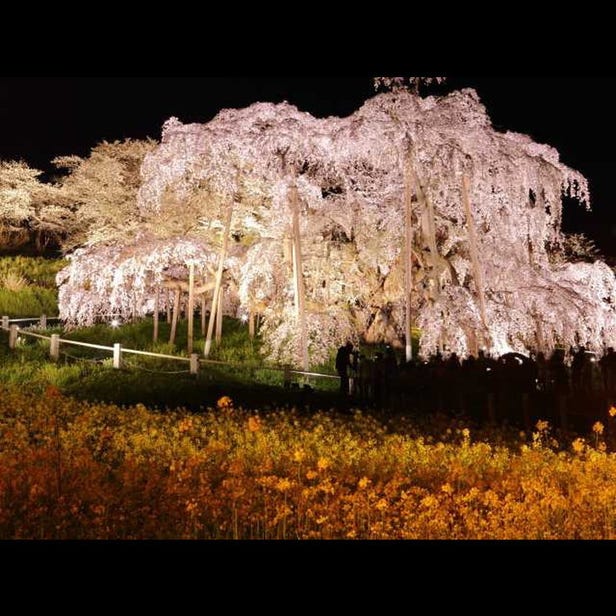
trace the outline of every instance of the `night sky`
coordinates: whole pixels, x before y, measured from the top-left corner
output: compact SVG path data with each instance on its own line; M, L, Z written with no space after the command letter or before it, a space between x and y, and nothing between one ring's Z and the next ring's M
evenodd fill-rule
M21 159L42 170L52 170L49 161L55 156L69 154L86 155L92 146L103 140L152 137L158 140L162 123L170 116L177 116L182 122L208 122L221 108L246 106L257 101L288 101L318 117L349 115L374 93L371 77L354 78L297 78L293 79L247 78L0 78L0 159ZM536 141L552 145L560 152L561 160L589 178L594 211L587 213L578 205L565 208L564 231L582 231L593 239L605 255L616 259L616 185L612 178L616 166L616 123L614 119L612 92L616 84L616 78L485 78L450 76L448 83L434 93L474 86L486 107L496 129L526 133Z

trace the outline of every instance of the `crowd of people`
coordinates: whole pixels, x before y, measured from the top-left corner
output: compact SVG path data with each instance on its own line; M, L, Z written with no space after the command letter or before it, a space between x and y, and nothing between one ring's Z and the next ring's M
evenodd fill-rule
M542 352L532 353L528 356L516 353L507 353L497 358L480 351L477 357L471 355L462 359L454 353L444 356L438 353L426 360L398 361L394 349L388 346L370 358L362 354L349 342L337 351L336 369L340 378L341 395L363 402L384 406L394 406L412 396L415 405L427 410L441 407L462 410L475 406L483 406L488 397L507 405L519 404L523 396L535 398L539 395L555 398L560 396L597 394L606 397L612 404L616 404L616 351L609 347L601 358L586 350L584 346L568 349L555 349L547 358Z

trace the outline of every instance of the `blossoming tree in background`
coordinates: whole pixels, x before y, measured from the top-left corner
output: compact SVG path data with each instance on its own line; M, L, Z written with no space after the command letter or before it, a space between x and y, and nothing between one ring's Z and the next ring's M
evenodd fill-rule
M420 353L426 355L439 349L465 355L484 347L496 353L583 343L598 351L616 342L616 281L610 268L601 262L573 263L566 260L561 223L563 193L589 205L587 179L560 162L557 150L516 133L495 131L474 90L466 89L441 97L422 97L402 86L368 100L358 111L346 118L317 119L289 104L258 103L239 110L222 110L210 123L184 125L173 118L164 123L161 144L144 155L137 199L137 230L119 243L99 242L73 255L73 262L61 277L60 312L69 322L86 323L108 308L126 314L144 314L152 310L166 268L195 258L204 288L210 288L211 324L218 307L229 314L261 315L261 331L269 359L304 365L318 363L347 338L389 342L410 352L411 324L421 329ZM84 281L105 287L94 293L84 292Z

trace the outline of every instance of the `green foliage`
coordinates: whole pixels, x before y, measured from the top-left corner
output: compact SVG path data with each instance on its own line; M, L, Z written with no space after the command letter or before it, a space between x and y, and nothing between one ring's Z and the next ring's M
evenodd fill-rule
M51 260L40 257L7 257L0 259L0 314L15 318L37 316L44 314L52 316L58 313L55 277L58 271L67 264L64 260Z
M67 261L63 259L47 259L40 257L28 257L19 256L15 257L10 257L0 258L0 280L10 273L20 276L26 279L29 284L52 290L56 289L55 277L60 270L67 265Z
M233 363L229 365L210 363L202 364L198 377L189 374L189 363L160 358L123 354L123 370L112 370L110 351L62 345L60 362L56 366L48 360L49 342L24 336L15 352L8 352L6 331L0 334L0 360L4 367L0 374L0 383L29 383L29 387L40 390L51 383L66 393L87 400L96 400L127 404L145 403L162 408L180 404L194 409L214 404L220 396L228 394L248 405L259 404L263 409L276 403L285 406L319 406L329 408L337 403L337 381L312 377L304 379L292 378L297 386L290 389L283 389L283 371L266 368L257 352L259 341L250 341L246 325L233 319L225 319L223 340L220 346L213 345L212 360ZM128 348L186 357L186 322L178 324L177 345L167 343L170 325L164 321L159 324L159 342L152 343L153 319L146 319L116 328L103 324L63 333L60 327L50 328L44 334L61 333L64 338L108 346L119 343ZM195 352L203 354L203 339L197 338L194 346ZM309 383L311 390L299 388Z
M55 292L48 289L27 287L19 291L11 291L0 287L0 314L14 318L36 316L44 314L52 316L57 314L57 297Z

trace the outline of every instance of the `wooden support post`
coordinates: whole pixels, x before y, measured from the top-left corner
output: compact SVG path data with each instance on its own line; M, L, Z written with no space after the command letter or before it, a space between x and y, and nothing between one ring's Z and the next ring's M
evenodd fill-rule
M545 342L545 338L544 336L542 322L540 315L537 310L534 314L534 317L536 325L536 334L538 351L544 353L547 348Z
M59 334L52 334L50 342L50 359L53 361L59 361L60 338Z
M427 193L420 187L421 192L423 196L423 201L426 209L428 238L429 248L432 260L432 264L430 270L430 278L431 276L434 292L434 298L436 299L440 296L441 290L439 272L438 268L440 259L436 239L435 212L431 199Z
M116 369L120 369L121 367L121 353L122 345L119 343L115 343L113 347L113 368Z
M190 374L195 375L197 375L199 370L199 355L195 353L191 353L190 356Z
M168 323L170 323L172 319L171 313L170 292L170 291L167 292L166 313L166 319Z
M223 320L223 313L222 309L223 301L223 294L222 289L219 293L217 310L216 315L216 327L215 340L216 346L220 345L222 336Z
M484 286L483 275L478 253L477 239L474 221L471 208L469 194L470 190L468 177L464 175L462 183L462 193L463 201L467 222L470 254L473 268L475 281L479 302L480 313L484 329L487 334L488 331L484 291Z
M17 344L18 334L18 326L15 324L11 324L9 327L9 348L11 349L15 349Z
M206 334L206 293L201 294L201 334L204 338Z
M404 254L405 272L405 338L406 350L405 357L407 362L412 361L412 333L411 310L412 278L412 208L413 178L410 157L407 153L405 164L404 173L404 191L405 213L405 250Z
M159 301L160 289L156 288L154 303L153 324L153 342L157 343L159 332Z
M46 329L47 327L47 316L44 314L42 314L40 318L39 327L42 329Z
M292 212L293 265L295 293L296 312L298 319L300 342L300 347L302 355L302 366L304 371L309 370L308 341L305 307L305 288L302 263L301 248L301 241L299 221L299 200L297 188L293 182L290 188L290 203Z
M253 311L251 310L249 313L248 327L250 339L254 339L255 335L255 316Z
M189 285L188 302L187 313L188 311L187 349L188 355L192 354L193 349L194 327L194 262L189 262Z
M178 287L175 291L174 303L173 307L172 322L171 326L169 343L174 345L176 335L177 327L180 305L180 290Z
M9 317L7 316L2 316L2 329L8 331L9 327Z
M217 272L213 298L205 344L204 349L204 357L208 358L211 348L212 336L214 332L214 326L216 314L222 283L222 279L224 267L228 246L230 229L233 210L232 204L227 211L223 234L221 252L219 258L219 263Z

